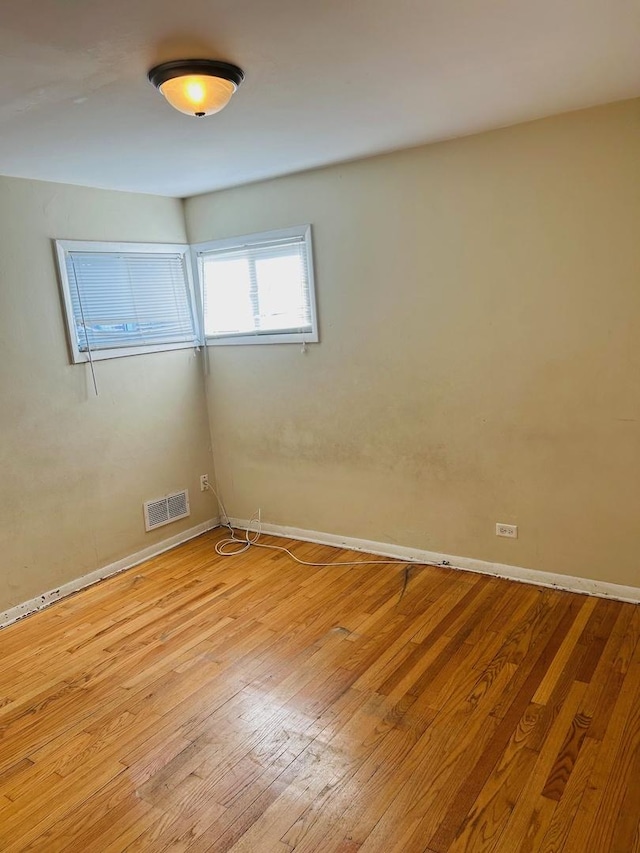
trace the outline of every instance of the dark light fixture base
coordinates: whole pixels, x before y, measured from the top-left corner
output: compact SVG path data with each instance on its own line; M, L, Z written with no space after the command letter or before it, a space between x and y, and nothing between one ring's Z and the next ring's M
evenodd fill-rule
M148 79L157 88L167 81L178 77L190 75L205 75L228 80L234 83L237 88L244 79L244 71L236 65L222 61L202 59L189 59L187 60L174 60L157 65L148 72Z

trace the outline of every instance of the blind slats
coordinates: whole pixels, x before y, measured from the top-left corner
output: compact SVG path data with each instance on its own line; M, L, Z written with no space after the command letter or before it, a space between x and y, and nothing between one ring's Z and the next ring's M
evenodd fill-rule
M311 332L313 324L311 305L307 247L303 236L269 241L263 241L227 248L207 250L199 254L200 272L203 280L205 335L210 338L249 335L300 333Z
M173 254L116 253L72 251L66 253L66 266L75 325L77 345L80 351L142 346L163 343L179 343L195 341L196 333L188 283L182 256Z

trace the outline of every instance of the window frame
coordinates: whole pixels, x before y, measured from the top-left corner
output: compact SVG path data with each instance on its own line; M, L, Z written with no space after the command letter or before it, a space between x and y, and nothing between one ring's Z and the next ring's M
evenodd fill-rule
M202 333L204 343L208 346L226 346L295 343L309 344L319 342L319 332L316 301L312 238L312 229L310 223L305 225L248 234L191 244L191 254L194 279L199 283L199 305L201 313ZM200 256L208 252L246 247L271 241L285 240L289 238L302 238L306 256L309 290L309 306L311 318L311 332L277 332L229 334L211 337L206 335L204 321L204 278L200 273Z
M55 239L54 242L67 336L72 363L76 364L122 357L183 349L193 349L202 345L202 330L200 309L195 290L189 245L178 243L149 243L94 241ZM147 344L136 346L127 345L102 349L91 349L90 353L79 348L76 335L76 318L74 313L66 260L69 251L92 252L106 254L180 254L187 287L189 304L194 328L194 341L187 341Z

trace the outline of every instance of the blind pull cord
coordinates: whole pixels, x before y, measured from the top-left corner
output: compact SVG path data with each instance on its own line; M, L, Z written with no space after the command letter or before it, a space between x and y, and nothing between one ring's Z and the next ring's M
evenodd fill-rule
M96 398L99 394L94 363L85 320L84 309L81 295L78 283L73 256L71 254L71 259L75 286L80 308L81 322L85 338L90 368Z

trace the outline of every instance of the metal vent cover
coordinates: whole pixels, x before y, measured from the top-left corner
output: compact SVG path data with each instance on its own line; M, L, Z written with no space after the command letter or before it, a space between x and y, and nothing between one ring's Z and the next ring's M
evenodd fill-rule
M162 498L156 500L148 501L143 504L144 509L145 529L149 531L190 515L188 489L180 492L172 493Z

